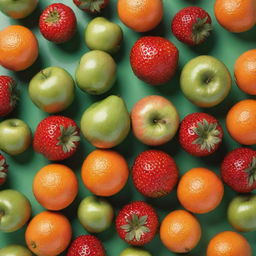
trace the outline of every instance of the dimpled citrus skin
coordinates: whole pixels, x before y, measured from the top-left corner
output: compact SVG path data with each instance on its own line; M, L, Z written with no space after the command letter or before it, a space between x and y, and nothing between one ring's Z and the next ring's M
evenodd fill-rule
M188 212L184 210L177 210L168 214L164 219L161 224L160 229L160 238L162 242L170 251L178 253L185 253L191 251L198 243L201 237L201 227L198 221L193 215Z
M153 85L160 85L168 82L174 75L176 71L178 63L179 55L178 48L177 50L176 46L166 39L161 37L151 36L145 36L136 41L134 45L131 50L130 57L130 61L133 71L138 78L147 83Z
M225 231L218 234L211 239L208 245L207 250L206 256L252 256L252 250L250 245L245 238L241 235L235 232L229 231Z
M148 150L139 154L136 159L133 166L132 171L132 176L134 184L138 191L145 196L155 198L163 196L171 192L177 183L178 179L178 169L176 164L173 158L166 153L162 151L158 150Z
M209 212L215 209L220 203L223 197L224 193L224 187L222 182L215 173L205 168L194 168L184 174L181 179L178 185L177 194L179 200L183 207L188 210L194 213L201 214Z

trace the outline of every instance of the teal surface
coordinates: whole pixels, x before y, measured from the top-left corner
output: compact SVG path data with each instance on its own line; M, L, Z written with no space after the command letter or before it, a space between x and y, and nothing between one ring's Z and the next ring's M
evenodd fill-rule
M180 148L176 138L165 145L158 148L166 151L174 157L182 174L194 167L206 167L219 173L219 165L225 154L239 145L233 141L226 131L225 118L228 109L237 101L248 98L248 96L239 91L233 81L232 91L225 101L218 106L210 109L201 109L195 106L185 99L179 87L179 81L180 71L187 61L196 56L204 54L215 56L226 64L233 76L233 66L237 57L245 51L256 47L256 29L240 34L233 34L225 30L217 23L213 13L214 0L196 0L192 1L178 0L164 0L164 20L155 30L149 33L140 34L132 31L123 25L118 18L116 10L116 0L111 0L111 3L102 15L117 23L122 27L124 34L124 40L123 45L119 53L114 56L118 64L118 78L112 90L101 96L91 96L77 89L75 102L65 111L60 114L74 118L78 124L83 112L90 104L111 94L120 95L126 101L129 111L140 98L153 94L165 96L174 103L177 108L181 118L190 113L202 111L215 115L220 121L225 131L224 141L219 151L212 156L200 159L189 155ZM30 79L41 69L50 66L59 66L64 68L74 76L75 69L81 56L88 51L84 42L83 33L84 29L93 16L84 13L74 6L71 0L60 1L72 7L77 16L78 24L78 31L75 36L70 42L60 45L56 45L44 39L41 35L37 26L40 13L47 5L58 1L46 0L40 0L40 6L30 17L20 21L10 19L0 13L0 30L11 24L20 24L31 28L38 38L40 47L40 56L34 65L26 71L18 72L10 72L0 66L0 75L12 75L17 81L20 89L20 101L17 108L9 117L19 118L27 122L34 133L38 123L48 115L37 108L29 99L27 89ZM174 79L167 84L160 87L153 87L142 82L135 77L130 67L129 54L131 47L138 38L147 34L164 36L170 40L179 48L180 54L179 68ZM192 5L198 5L204 8L210 13L213 20L214 31L208 41L199 47L189 47L177 41L171 33L170 28L170 20L179 9ZM35 174L40 168L49 163L45 158L37 154L31 148L20 156L12 157L7 156L7 160L10 166L8 181L1 189L13 188L22 192L32 201L33 215L44 210L36 201L32 192L32 181ZM211 213L197 216L203 228L202 238L198 246L188 256L203 256L208 242L216 233L227 230L233 230L226 220L226 211L228 203L236 194L226 187L224 199L219 207ZM80 201L89 194L81 182L80 168L84 158L94 149L83 137L79 152L71 158L62 162L69 166L75 171L80 183L79 194L74 203L62 212L70 219L73 229L73 237L86 233L76 218L77 207ZM130 180L124 189L118 194L109 199L117 211L123 205L133 200L144 200L152 204L158 211L160 220L171 211L181 208L174 192L162 199L153 200L145 198L137 193ZM115 149L124 155L131 166L137 154L149 148L136 140L131 132L127 139ZM127 246L118 236L115 231L114 224L111 229L97 236L103 241L109 256L118 256L121 250ZM24 244L24 235L25 227L15 233L0 233L0 247L14 243ZM145 246L153 255L158 256L177 255L168 251L161 243L158 235L151 243ZM249 241L256 256L256 232L244 234Z

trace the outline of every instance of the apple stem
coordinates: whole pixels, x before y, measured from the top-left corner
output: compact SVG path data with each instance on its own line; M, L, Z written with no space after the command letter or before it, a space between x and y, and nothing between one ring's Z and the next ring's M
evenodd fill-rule
M153 123L157 124L158 123L162 124L166 124L166 121L165 120L155 119L154 118Z
M6 213L2 210L0 210L0 221L1 219L5 214Z

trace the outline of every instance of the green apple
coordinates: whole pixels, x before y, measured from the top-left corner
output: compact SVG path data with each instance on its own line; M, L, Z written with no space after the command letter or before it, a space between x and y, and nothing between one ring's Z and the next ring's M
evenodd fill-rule
M97 17L95 18L89 22L85 30L85 41L88 47L89 48L93 50L100 50L105 51L110 53L114 53L117 52L120 48L121 43L123 38L123 33L121 27L117 24L110 21L103 17Z
M122 251L119 256L153 256L147 251L139 248L135 248L132 247L128 248L127 248Z
M26 17L34 11L37 6L38 2L38 0L0 0L0 10L4 13L12 18L17 19L25 18Z
M0 125L0 149L10 155L17 155L23 153L30 145L32 138L31 131L29 127L24 121L17 119L8 119L6 120L1 122Z
M4 190L0 191L0 231L7 232L12 232L17 230L21 228L27 222L31 215L31 206L29 201L26 196L19 192L15 190L7 189L9 190Z
M241 231L247 232L250 231L256 231L256 195L242 195L234 198L229 204L227 213L229 222L236 230Z
M11 245L4 247L0 249L0 256L33 256L31 252L25 247L20 245Z
M88 108L84 112L81 119L81 130L86 139L94 146L100 148L111 148L121 143L125 139L128 134L130 130L130 117L125 103L122 98L112 95L100 101L93 104Z
M170 101L165 98L161 96L155 95L151 95L143 98L134 105L131 112L132 128L135 136L143 143L147 145L157 146L166 143L172 139L176 133L178 129L179 125L179 116L177 111L174 105Z
M222 62L215 58L210 56L204 56L204 55L195 58L189 61L184 67L181 74L180 81L181 88L185 96L194 104L200 107L212 107L218 104L224 100L230 91L231 87L231 76L226 66Z
M88 93L93 95L97 95L102 94L109 90L113 85L116 79L116 68L117 70L116 64L113 58L107 53L98 50L94 50L87 53L83 55L76 70L75 75L78 87L82 90Z
M112 207L106 200L98 198L94 196L88 196L82 200L78 208L78 218L80 222L83 226L88 232L96 233L101 232L109 228L113 220L114 212Z
M75 93L75 84L73 79L67 71L62 68L58 67L49 67L42 70L33 77L30 81L28 91L29 91L29 95L34 104L42 110L49 113L54 113L62 111L66 109L73 102Z

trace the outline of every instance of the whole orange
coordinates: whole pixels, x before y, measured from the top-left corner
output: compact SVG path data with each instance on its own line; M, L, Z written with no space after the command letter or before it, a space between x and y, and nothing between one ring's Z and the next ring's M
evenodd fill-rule
M191 251L198 243L201 237L201 227L198 221L193 215L188 212L184 210L177 210L168 214L164 219L161 224L160 229L160 238L163 244L171 251L177 253L185 253Z
M15 71L19 71L24 70L31 66L34 63L38 56L38 43L37 39L33 33L27 28L23 26L17 25L12 25L7 27L0 31L0 64L4 67L11 70Z
M246 99L248 100L243 100L235 104L229 111L226 118L226 126L228 131L235 141L236 140L238 143L246 145L251 145L256 144L256 100L250 99Z
M37 200L41 205L47 209L52 210L60 210L67 207L72 203L76 196L78 192L78 182L76 177L74 173L71 169L64 165L60 164L49 164L38 171L34 178L33 185L33 192Z
M127 181L129 173L129 169L126 161L123 156L118 153L114 151L106 150L95 150L86 157L83 163L81 173L84 184L90 191L96 195L101 196L111 196L119 192L125 185Z
M256 49L254 49L246 52L241 55L236 61L234 69L235 79L236 77L236 82L239 88L246 93L252 95L256 95Z
M118 0L117 8L119 17L122 22L127 26L133 30L139 32L145 32L153 29L159 24L162 19L163 15L163 5L162 0Z
M244 32L251 29L256 23L256 4L255 0L216 0L214 8L216 18L219 23L226 29L232 32L237 32L235 33Z
M222 182L215 173L205 168L193 168L182 176L178 185L177 191L177 195L179 200L183 207L190 211L194 213L198 213L200 214L209 212L216 208L220 203L223 197L224 191L224 187Z
M66 249L69 244L71 240L72 234L72 229L69 221L66 217L61 214L52 212L45 211L40 213L33 218L28 225L25 234L26 243L29 249L35 254L41 256L53 256L58 255Z
M235 232L229 231L225 231L218 234L211 239L209 243L207 248L207 252L206 256L252 256L252 250L250 245L245 238L241 235Z

